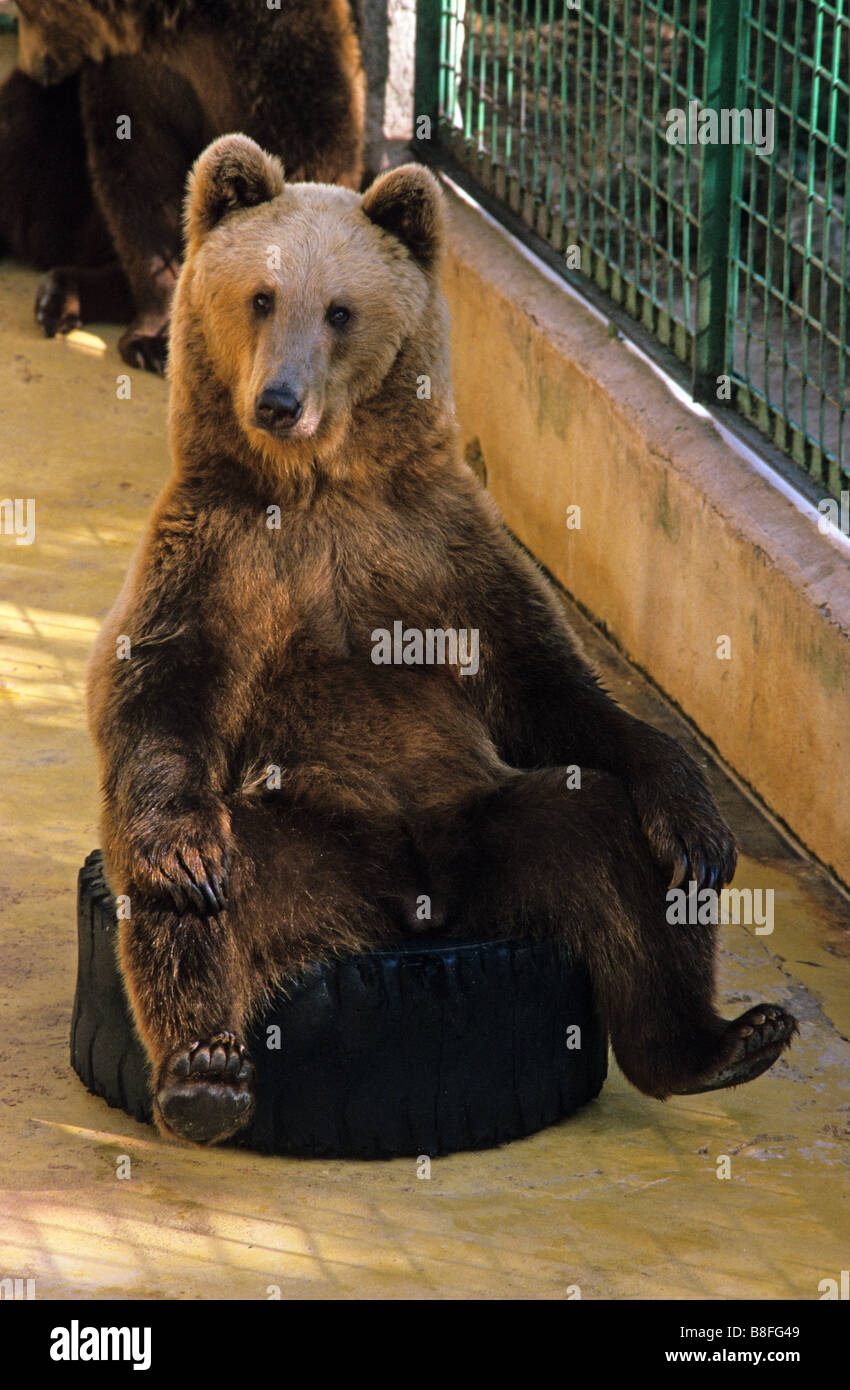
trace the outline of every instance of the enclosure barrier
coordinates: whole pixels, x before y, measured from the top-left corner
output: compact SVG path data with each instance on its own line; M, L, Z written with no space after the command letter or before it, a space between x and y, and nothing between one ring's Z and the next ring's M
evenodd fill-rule
M850 413L847 398L850 319L847 260L850 253L850 0L418 0L414 145L425 159L461 174L515 230L519 218L532 245L554 252L566 280L588 279L652 335L687 375L694 399L737 408L792 458L824 494L850 489Z

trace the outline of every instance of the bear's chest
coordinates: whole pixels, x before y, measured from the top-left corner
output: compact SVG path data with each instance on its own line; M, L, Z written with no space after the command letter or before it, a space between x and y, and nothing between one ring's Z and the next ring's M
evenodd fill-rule
M370 527L345 524L293 528L272 544L270 584L260 586L262 602L273 610L274 637L270 653L274 665L293 663L301 652L322 654L333 658L357 660L358 654L369 660L375 631L399 622L427 627L440 619L444 606L445 566L430 553L425 561L413 537L407 537L402 529L373 523Z

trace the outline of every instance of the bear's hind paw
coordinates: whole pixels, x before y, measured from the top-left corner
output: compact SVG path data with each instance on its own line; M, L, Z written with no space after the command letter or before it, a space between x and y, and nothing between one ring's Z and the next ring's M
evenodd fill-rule
M254 1068L244 1045L231 1032L220 1032L205 1041L194 1040L175 1049L161 1066L155 1099L155 1115L164 1132L197 1144L210 1144L227 1138L245 1125L251 1117L254 1104Z
M699 1082L686 1087L675 1087L675 1094L695 1094L740 1085L755 1078L772 1066L799 1030L793 1016L777 1005L760 1004L748 1010L737 1019L728 1024L722 1037L720 1057L711 1072L702 1076Z

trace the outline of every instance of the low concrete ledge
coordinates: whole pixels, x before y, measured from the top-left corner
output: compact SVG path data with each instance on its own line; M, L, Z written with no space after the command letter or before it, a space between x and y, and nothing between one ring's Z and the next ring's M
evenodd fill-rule
M850 569L848 555L819 533L816 525L724 442L716 428L675 400L661 380L587 309L556 285L481 213L449 190L450 247L443 282L452 317L453 372L461 432L469 460L486 468L487 483L511 530L713 743L721 756L805 845L846 883L850 878ZM568 528L568 508L580 507L580 527Z

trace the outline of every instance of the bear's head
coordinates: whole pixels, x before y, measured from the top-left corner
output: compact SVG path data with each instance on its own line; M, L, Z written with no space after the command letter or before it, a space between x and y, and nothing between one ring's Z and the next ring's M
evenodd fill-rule
M139 45L140 33L138 7L117 4L113 0L24 0L17 0L19 21L18 65L26 74L44 85L58 83L79 70L87 59L98 62L111 55L135 51ZM0 14L7 1L0 0Z
M286 184L280 163L245 136L233 135L217 139L199 158L190 175L185 213L186 257L175 298L170 355L173 421L199 411L210 420L214 396L225 397L240 432L253 450L280 467L329 457L339 449L356 411L394 391L416 404L417 382L436 374L445 400L449 398L445 312L437 281L443 240L442 194L434 177L420 166L406 166L381 175L363 196L330 184Z

